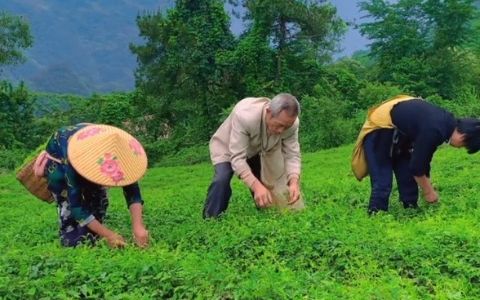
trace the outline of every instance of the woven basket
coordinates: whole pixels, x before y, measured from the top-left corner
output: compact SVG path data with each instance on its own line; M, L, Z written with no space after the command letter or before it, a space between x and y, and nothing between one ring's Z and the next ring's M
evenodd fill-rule
M42 177L39 177L34 174L33 168L34 162L35 164L36 157L27 163L16 173L16 177L19 182L31 193L39 199L48 203L54 202L53 196L47 188L48 184L46 178Z

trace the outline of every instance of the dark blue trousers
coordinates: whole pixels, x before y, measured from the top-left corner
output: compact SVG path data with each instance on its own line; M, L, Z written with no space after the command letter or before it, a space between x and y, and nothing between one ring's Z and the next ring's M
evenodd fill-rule
M230 184L234 172L231 166L230 162L225 162L214 165L215 172L213 180L208 189L207 196L203 212L203 218L213 218L217 217L227 209L232 192ZM258 155L246 160L251 169L253 174L260 180L261 168L260 156ZM253 197L253 192L251 192L251 193Z
M418 186L409 168L409 163L411 155L409 151L410 147L400 146L404 148L398 148L396 144L392 146L394 131L393 129L379 129L368 134L364 139L364 148L370 177L371 183L371 192L370 201L368 209L370 213L381 210L388 211L388 201L392 187L393 172L395 175L399 192L400 200L403 204L405 208L411 207L416 208L418 199Z

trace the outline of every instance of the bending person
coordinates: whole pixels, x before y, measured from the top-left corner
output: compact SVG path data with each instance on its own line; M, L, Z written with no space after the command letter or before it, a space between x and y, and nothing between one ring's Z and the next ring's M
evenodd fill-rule
M53 195L58 207L60 241L63 246L75 246L84 242L94 244L99 237L105 238L110 247L120 247L125 245L125 240L121 235L106 227L103 223L108 205L106 187L122 187L127 204L130 210L133 234L136 244L141 247L145 247L148 243L148 232L145 228L142 217L143 202L137 181L142 177L146 170L147 164L147 159L144 149L136 139L126 132L118 128L106 125L88 124L83 123L59 129L48 141L46 149L49 159L45 168L45 173L48 183L48 189Z
M299 205L302 201L300 195L299 181L300 173L300 149L298 141L298 132L300 107L296 98L289 94L279 94L271 100L267 98L246 98L237 103L232 112L219 128L210 140L210 152L215 171L215 175L209 188L203 212L203 218L218 216L227 209L232 192L230 182L234 172L250 188L257 207L266 207L272 205L274 201L272 193L273 188L271 184L278 178L285 178L283 186L288 186L286 193L288 200L287 206ZM266 183L267 178L274 179Z
M388 210L388 201L392 187L392 178L394 173L397 181L400 199L404 207L418 208L418 185L422 190L426 201L432 203L437 202L439 197L432 185L430 179L430 164L434 153L439 145L446 143L457 148L465 147L471 155L480 149L480 121L476 119L457 119L449 112L435 105L418 98L407 96L398 96L379 105L369 110L367 119L361 130L353 153L352 168L356 177L360 180L369 174L371 182L371 194L368 209L369 213Z

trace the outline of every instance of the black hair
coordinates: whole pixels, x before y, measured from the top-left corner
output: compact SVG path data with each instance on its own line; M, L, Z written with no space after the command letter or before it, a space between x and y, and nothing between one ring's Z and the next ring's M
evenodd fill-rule
M457 129L459 133L464 134L464 138L463 142L469 154L473 154L480 150L480 120L472 118L462 118L457 120Z

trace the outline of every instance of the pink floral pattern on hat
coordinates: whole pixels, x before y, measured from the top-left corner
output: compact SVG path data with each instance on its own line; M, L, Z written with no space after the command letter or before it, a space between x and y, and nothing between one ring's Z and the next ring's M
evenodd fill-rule
M111 155L113 154L110 153L105 153L103 158L99 158L99 160L97 161L100 166L100 170L102 174L106 176L111 178L115 183L116 184L120 181L124 179L124 174L119 164L118 165L117 157Z
M142 156L146 153L145 152L141 144L136 139L132 138L129 143L130 148L133 150L134 154L134 155L138 155Z
M92 128L88 128L78 134L77 139L78 140L83 140L89 137L94 136L103 131L102 128L96 127L90 127Z

